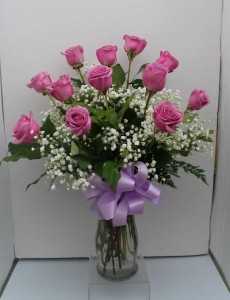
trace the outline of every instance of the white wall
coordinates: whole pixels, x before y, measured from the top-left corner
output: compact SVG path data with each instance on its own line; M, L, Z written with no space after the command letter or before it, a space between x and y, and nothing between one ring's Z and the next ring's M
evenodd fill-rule
M153 62L162 50L169 50L180 60L180 68L168 77L167 86L173 89L180 89L184 98L182 105L185 109L191 89L202 88L206 89L212 101L211 105L202 111L203 118L212 120L211 126L215 129L218 97L220 20L221 16L221 1L217 0L166 0L162 1L142 0L127 1L121 0L84 1L24 0L19 1L9 0L2 0L0 13L1 27L0 38L2 46L2 66L7 138L9 142L12 127L21 114L32 110L38 119L40 110L45 110L48 106L48 100L25 87L31 77L41 71L49 71L53 79L65 73L74 74L68 66L60 52L67 47L79 44L84 46L86 60L91 63L96 61L95 49L105 44L117 44L119 48L119 61L127 66L126 57L123 52L123 43L122 36L127 33L146 38L148 46L136 60L136 67L145 62ZM96 219L90 212L88 203L84 203L77 192L67 192L61 189L47 193L48 188L42 182L25 193L25 186L43 172L42 161L33 162L24 160L16 164L10 164L11 190L15 228L15 237L16 255L20 257L51 257L86 256L94 251L93 241ZM177 180L178 190L165 189L164 199L159 208L146 204L144 215L137 218L140 241L140 250L145 255L184 255L208 253L209 227L212 194L213 158L200 158L194 157L192 161L206 170L210 186L208 187L188 175L183 175L182 180Z
M220 107L219 118L219 132L218 155L218 159L216 180L212 220L211 241L210 248L217 259L224 272L230 285L230 137L229 133L230 119L230 57L230 3L228 0L224 0L223 10L222 45L221 79Z
M5 280L10 269L14 258L13 235L12 217L11 204L10 190L9 185L9 180L8 167L5 163L4 165L0 166L0 289ZM1 144L0 151L0 160L5 156L6 152L6 148L4 130L3 122L2 105L2 98L0 92L0 146ZM1 88L1 76L0 78L0 90Z

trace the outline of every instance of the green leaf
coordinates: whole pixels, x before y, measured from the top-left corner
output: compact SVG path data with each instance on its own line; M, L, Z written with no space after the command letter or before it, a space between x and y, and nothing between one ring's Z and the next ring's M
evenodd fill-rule
M82 83L80 79L71 78L71 83L75 86L79 88L81 87Z
M38 178L34 181L27 185L26 190L27 191L31 185L37 184L40 180L42 178L46 175L46 172L45 172L38 177L40 178Z
M137 89L139 87L143 88L144 86L142 80L143 79L137 79L133 80L130 84L132 85L132 87Z
M126 111L129 107L130 103L132 100L135 94L134 92L127 100L124 105L123 105L118 113L118 123L121 123L123 117Z
M205 142L213 142L212 138L204 136L200 137L199 136L199 140L201 140Z
M115 191L117 184L121 176L121 175L118 169L122 166L122 163L118 163L115 161L109 160L111 161L108 161L104 162L103 167L103 177L104 179L112 190Z
M77 155L79 153L79 149L77 145L74 141L71 141L71 154L73 155Z
M186 162L182 161L176 163L180 164L178 165L183 168L184 172L189 173L195 176L199 179L201 179L207 186L208 184L206 180L206 177L204 173L205 171L198 166L194 166Z
M57 177L56 175L51 181L49 186L49 190L50 192L51 188Z
M35 142L31 143L24 143L16 145L16 144L9 143L8 147L11 154L11 156L4 157L2 161L9 162L14 162L20 160L18 159L26 158L30 160L36 159L40 159L41 157L40 149L38 144ZM30 150L34 147L34 151Z
M46 135L48 134L53 135L56 130L56 128L54 124L52 122L50 118L50 116L48 116L45 121L42 125L40 129L40 131L45 131Z
M174 183L170 176L164 176L165 179L166 177L166 181L164 181L160 179L159 182L163 185L167 185L175 189L177 189L177 187Z
M121 157L123 158L127 157L129 155L129 151L126 149L122 152Z
M115 109L113 108L108 108L110 109L106 110L105 115L108 119L109 119L109 118L115 111Z
M81 155L85 156L86 157L94 159L98 159L99 158L95 153L83 148L79 145L79 150L78 154Z
M92 146L93 144L93 147L98 155L100 155L100 154L103 150L104 148L104 146L101 135L100 137L93 141Z
M172 162L173 158L172 159L172 154L170 152L160 148L154 147L153 150L154 156L157 163L156 162L157 167L162 167L163 165L163 167L168 164Z
M80 155L77 157L77 161L80 167L83 171L86 171L88 168L88 166L90 163L91 162L89 158L82 155Z
M136 76L144 70L148 64L149 63L146 63L142 65L139 69L139 70L135 76Z
M64 116L66 115L66 110L61 107L56 107L58 108L60 113Z
M83 102L75 102L71 104L71 107L79 106L87 108L87 110L98 118L100 119L105 117L106 113L106 111L103 111L105 110L99 108L97 109L92 107L88 105Z
M116 87L117 88L121 88L125 81L125 73L123 69L120 64L116 64L113 68L112 78L113 82L113 83Z
M190 123L197 117L197 113L193 113L188 111L186 112L185 112L183 120L183 123Z
M102 178L103 178L103 166L104 162L98 161L100 162L96 162L94 165L95 170L96 174Z
M114 128L117 128L118 126L118 114L115 112L111 114L109 118L109 121L111 125L113 125Z
M209 129L209 134L214 134L214 130L212 128L210 131Z

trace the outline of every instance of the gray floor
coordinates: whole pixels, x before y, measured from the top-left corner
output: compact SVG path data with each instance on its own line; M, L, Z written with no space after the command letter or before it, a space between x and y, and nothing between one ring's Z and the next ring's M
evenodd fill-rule
M7 286L2 296L2 300L65 300L88 299L88 276L89 272L88 268L89 264L87 259L54 259L52 260L20 260L17 265ZM230 300L230 295L212 261L209 256L200 256L198 257L160 258L151 258L145 259L146 266L151 286L151 300ZM130 289L130 299L133 299L132 291ZM114 295L111 295L110 299L115 299Z

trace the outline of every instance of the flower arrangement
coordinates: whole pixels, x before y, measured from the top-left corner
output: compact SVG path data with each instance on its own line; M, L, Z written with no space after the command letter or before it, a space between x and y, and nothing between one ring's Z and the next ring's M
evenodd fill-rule
M36 180L27 186L35 184L43 177L49 178L51 191L63 183L69 189L77 190L81 189L86 200L94 200L91 208L100 219L96 236L96 247L98 259L97 271L101 275L113 280L125 279L136 272L137 234L133 216L144 211L144 198L155 204L160 204L161 190L152 182L168 185L175 188L173 177L179 177L178 173L179 169L194 175L207 184L204 170L187 162L183 158L195 153L212 154L211 137L214 131L205 126L205 121L200 120L198 111L211 102L205 90L194 89L185 105L182 101L179 92L165 89L166 78L178 67L179 63L168 51L162 51L159 57L153 63L143 64L137 71L135 76L131 78L132 61L146 48L146 40L134 36L124 35L124 49L128 58L128 68L126 72L117 61L118 46L107 45L97 49L96 54L101 65L88 66L84 61L84 50L82 46L71 47L61 53L66 57L67 63L78 73L78 78L72 78L68 75L61 76L55 83L47 72L41 72L30 80L27 86L50 99L50 109L43 113L41 127L35 119L32 112L21 117L13 129L13 136L15 140L9 143L9 154L2 161L16 161L22 158L35 159L45 158L45 172ZM180 108L182 102L184 109Z
M173 176L179 177L178 171L181 167L186 172L194 175L206 183L204 171L200 168L184 161L183 157L196 153L203 155L212 153L211 136L214 131L204 127L204 121L200 121L198 111L210 102L208 95L204 90L194 89L184 109L180 108L182 100L178 91L164 89L167 77L178 67L179 63L168 51L161 51L160 56L153 63L143 64L132 79L131 74L132 61L145 49L147 44L146 40L134 36L124 35L124 49L128 58L128 69L126 73L117 61L118 46L107 45L97 49L96 54L101 65L93 65L89 67L84 62L84 50L82 46L71 47L61 53L66 57L67 62L78 74L79 78L72 78L68 75L61 76L57 81L53 82L48 72L42 72L31 79L27 86L44 95L49 97L51 106L49 110L44 112L41 127L34 118L32 112L27 116L23 114L13 129L13 136L15 140L9 143L9 151L11 155L5 157L3 161L16 161L22 158L35 159L45 158L45 172L31 184L37 183L44 175L51 180L50 188L55 189L57 185L65 184L68 189L82 189L85 199L97 198L109 192L116 204L112 203L108 214L108 201L102 202L101 208L98 202L91 207L101 218L110 219L115 218L117 208L122 202L122 197L128 193L136 193L142 202L144 197L155 203L159 203L160 191L152 185L153 181L175 187ZM122 183L126 182L128 176L134 185L125 188L121 187ZM126 216L133 213L127 207ZM142 208L135 213L143 212ZM142 182L140 187L137 182Z

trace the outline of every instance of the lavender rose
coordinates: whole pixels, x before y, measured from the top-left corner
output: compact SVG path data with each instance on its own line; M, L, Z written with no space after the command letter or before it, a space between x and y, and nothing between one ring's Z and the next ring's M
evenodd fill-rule
M34 136L37 135L40 129L40 128L37 122L34 119L33 114L30 110L29 115L30 116L22 115L20 118L17 123L13 128L12 133L13 131L13 138L14 136L17 140L12 142L13 144L17 144L33 142L34 140Z
M193 110L199 110L210 103L210 99L205 90L195 89L194 89L191 94L189 100L189 108Z
M91 118L89 112L86 108L79 106L75 106L67 111L66 114L66 126L70 128L70 130L78 136L80 136L88 134L91 128Z
M102 65L111 66L115 64L117 60L116 53L118 49L118 47L116 46L106 45L108 46L104 46L98 49L97 48L96 54L99 61Z
M172 134L175 133L174 127L183 121L184 113L184 112L178 109L172 105L170 101L165 100L156 105L153 112L153 117L155 124L156 127L159 131L168 133Z
M96 89L104 93L112 86L112 68L105 66L96 66L89 71L87 75L87 79L89 84Z
M55 82L54 82L49 90L52 96L56 99L60 101L64 101L72 97L72 96L74 92L73 87L70 81L70 76L68 75L64 75L66 76L63 76Z
M124 48L125 52L130 53L136 54L136 55L142 52L146 46L147 44L146 40L135 36L124 35L123 38L125 41L125 43Z
M173 57L170 53L169 51L162 51L160 52L160 56L156 61L156 62L163 65L167 68L168 68L168 73L173 72L173 70L177 68L179 64L178 60Z
M27 84L27 87L32 88L39 93L42 93L53 84L52 83L50 76L47 72L41 72L35 76L31 79L31 82Z
M63 52L61 52L61 54L66 56L67 61L69 65L73 67L76 66L81 65L84 60L84 54L83 56L84 51L83 47L79 45L77 46L71 47L67 49Z
M144 86L150 91L154 92L161 91L164 87L166 82L166 78L168 71L168 69L164 66L155 62L155 63L148 64L142 73L142 78Z

